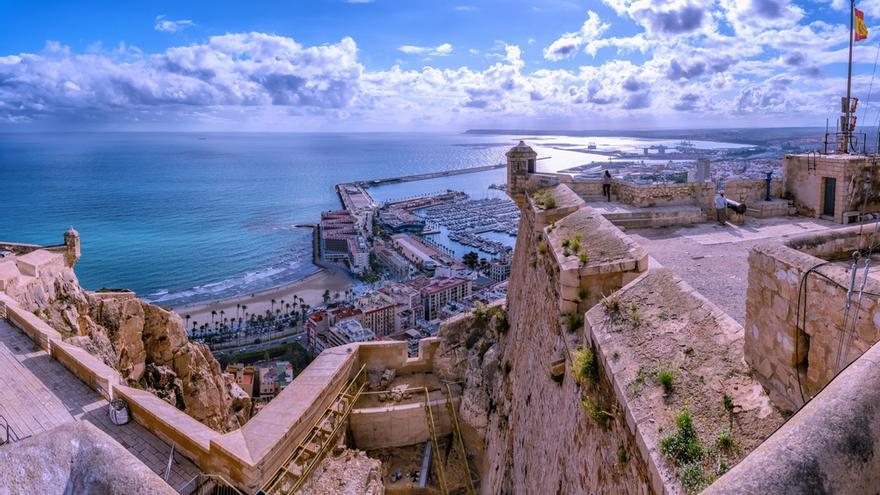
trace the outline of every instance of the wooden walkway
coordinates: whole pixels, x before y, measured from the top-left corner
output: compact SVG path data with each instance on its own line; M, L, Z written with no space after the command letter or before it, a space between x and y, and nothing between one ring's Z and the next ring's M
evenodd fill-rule
M88 421L112 437L160 476L164 475L171 447L143 427L133 422L120 426L114 425L109 419L108 402L31 341L29 337L5 320L0 318L0 413L9 423L19 437L40 434L68 421ZM174 489L179 489L199 473L199 469L190 461L176 452L171 472L167 481ZM5 448L16 448L14 444Z

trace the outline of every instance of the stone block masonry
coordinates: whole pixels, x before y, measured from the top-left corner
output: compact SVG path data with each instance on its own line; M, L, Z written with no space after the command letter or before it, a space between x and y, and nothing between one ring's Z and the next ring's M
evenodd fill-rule
M784 242L772 242L757 246L750 251L745 328L745 358L756 371L758 378L769 391L773 400L789 410L794 410L819 391L845 366L857 358L880 338L880 307L878 303L880 282L868 276L864 294L855 294L846 301L851 279L851 252L864 249L870 245L874 229L872 224L864 227L852 227L821 234L810 234L793 238ZM862 270L857 278L855 290L859 290L862 279ZM812 270L811 274L801 288L806 273ZM843 258L839 262L828 261Z

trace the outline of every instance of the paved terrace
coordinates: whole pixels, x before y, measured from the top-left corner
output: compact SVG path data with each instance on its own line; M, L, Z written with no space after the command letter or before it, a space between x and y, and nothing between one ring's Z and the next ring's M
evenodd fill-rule
M122 426L112 425L108 413L108 402L76 377L37 345L26 335L12 326L4 319L0 319L0 413L20 437L39 434L71 421L88 421L109 435L160 476L164 475L171 447L141 426L132 421ZM187 459L177 453L168 480L169 485L178 490L199 473L198 468Z
M679 226L641 229L627 229L627 233L639 244L645 247L650 255L672 271L742 325L745 319L745 302L748 279L748 254L751 247L760 243L810 232L820 232L845 226L828 221L803 217L781 217L762 219L748 217L744 225L727 224L724 228L715 222L683 227Z

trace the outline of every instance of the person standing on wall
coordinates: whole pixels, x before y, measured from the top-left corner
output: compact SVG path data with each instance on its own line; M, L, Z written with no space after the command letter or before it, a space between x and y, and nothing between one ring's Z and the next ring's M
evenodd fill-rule
M606 197L608 202L612 201L611 200L611 185L612 177L609 171L605 170L603 175L602 194Z
M727 201L724 196L724 192L718 192L714 200L714 204L716 211L718 221L720 225L725 225L726 221L726 213Z

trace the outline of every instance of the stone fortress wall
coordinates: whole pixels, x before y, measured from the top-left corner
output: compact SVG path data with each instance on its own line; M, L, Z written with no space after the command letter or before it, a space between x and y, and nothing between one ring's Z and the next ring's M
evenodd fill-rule
M615 411L613 422L624 420L638 450L626 452L643 468L624 485L591 484L590 491L678 493L685 489L671 464L659 452L660 429L669 429L675 405L687 404L701 437L723 426L725 415L719 393L733 396L730 418L740 455L725 460L737 466L711 483L705 493L801 493L810 492L873 493L877 485L875 474L880 464L873 452L880 446L880 417L877 413L877 345L876 298L880 293L877 282L869 277L861 305L850 310L852 344L844 346L842 365L853 363L839 375L833 361L840 335L848 284L844 267L829 262L816 270L822 275L807 280L808 307L806 327L800 331L795 323L799 279L816 264L848 257L853 250L866 248L874 228L853 228L823 234L770 242L755 248L750 256L746 330L653 260L650 269L612 295L614 303L595 305L586 312L582 340L599 358L598 400L606 389L606 410ZM679 370L687 398L677 403L676 392L661 398L656 390L638 392L641 373L654 362ZM531 174L513 180L524 187L510 192L524 210L523 224L534 221L534 204L526 202L539 189L565 184L539 193L565 195L566 182L544 174ZM537 307L546 297L563 299L559 294L549 293L536 281L515 287L519 271L541 272L547 268L516 261L509 302L512 311L517 303ZM514 450L512 477L555 450L531 436L513 444L539 443L535 454ZM603 444L605 452L576 453L587 476L613 464L606 451L616 443L612 440ZM736 198L764 198L764 181L738 181L724 186ZM583 432L579 420L575 428L558 431L553 438L573 438L576 447ZM804 407L796 410L803 402L794 384L799 372L806 397L817 396ZM560 337L551 335L531 336L529 353L543 340L558 342ZM516 479L532 489L548 489L547 479L533 480ZM559 482L572 493L581 487L564 478ZM525 315L525 331L542 325ZM526 156L515 149L508 156L511 163ZM514 416L523 409L521 398L514 397ZM773 195L782 193L781 180L771 183ZM566 405L553 411L557 417L574 401L554 401ZM558 258L558 246L548 241L551 258ZM539 229L530 225L521 230L521 237ZM547 223L545 235L563 223ZM542 432L534 423L519 430ZM608 482L612 477L606 471L597 478ZM526 388L525 394L538 393L540 388ZM804 337L796 351L795 336ZM615 440L626 450L626 442L620 437ZM594 236L586 235L588 251ZM785 423L785 412L795 412Z
M716 471L714 458L700 466L709 486L706 493L780 493L782 487L833 488L848 493L872 493L880 459L872 454L880 445L878 354L873 324L875 300L866 298L858 312L854 349L845 358L854 363L838 376L827 360L838 332L830 331L841 310L831 302L840 300L837 267L828 264L817 270L835 282L809 279L806 290L817 303L811 306L803 349L791 342L802 334L790 323L800 274L825 258L833 258L864 243L865 233L852 229L823 238L800 238L756 248L751 255L746 330L653 259L582 199L601 192L601 182L529 172L533 151L522 144L508 153L508 192L523 211L507 303L508 332L486 351L495 367L468 382L458 403L466 444L477 455L483 493L683 493L682 470L661 452L660 439L674 429L677 414L690 410L698 437L707 444L728 427L739 447L723 456L731 471ZM450 320L441 327L439 338L422 340L418 357L408 358L405 342L379 342L328 348L259 414L238 430L221 435L151 394L122 384L118 373L81 349L63 342L58 332L0 292L0 312L79 377L106 396L126 399L136 420L179 449L207 472L221 474L250 494L274 474L361 365L410 373L436 370L444 337L471 322L472 316ZM685 201L690 190L692 204L701 206L711 184L670 189L625 187L624 197L641 204ZM406 428L386 437L376 434L388 420L374 411L351 423L365 442L396 444L422 438L423 432ZM800 365L806 394L819 394L785 423L781 412L799 406L791 380ZM731 193L753 198L763 194L763 180L731 185ZM43 263L60 263L58 255L35 250L27 268L38 276ZM676 383L666 392L658 381L659 370L671 371ZM535 199L538 192L555 198L555 207L544 209ZM391 412L406 422L412 411L401 408ZM480 391L486 404L473 400L475 389L489 387L493 389ZM591 356L590 367L582 367L586 356Z
M852 279L848 273L855 251L867 252L874 239L874 227L850 227L823 234L809 234L778 242L766 243L755 247L750 254L749 263L745 344L747 361L756 370L758 378L770 392L775 402L790 410L794 410L819 391L844 367L860 356L880 339L880 282L870 275L865 281L864 294L860 293L864 270L855 279L853 297L847 297ZM859 269L863 268L865 260L859 260Z

